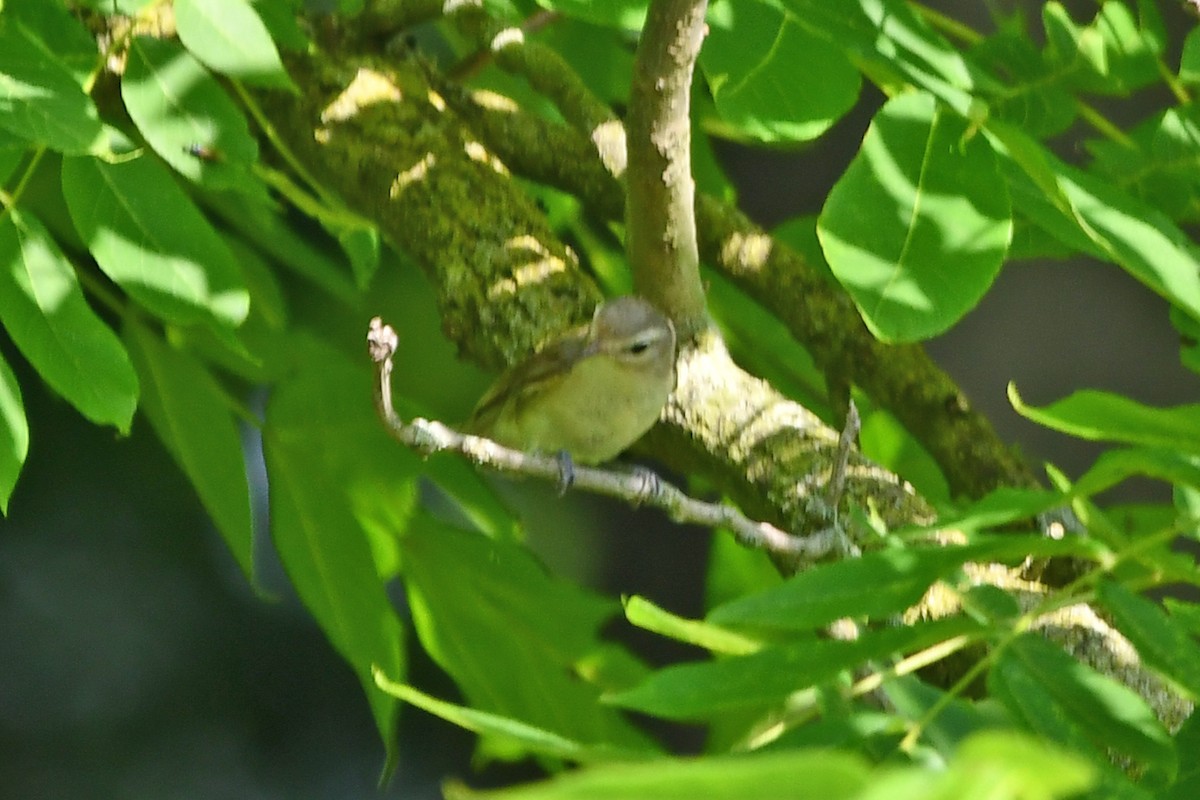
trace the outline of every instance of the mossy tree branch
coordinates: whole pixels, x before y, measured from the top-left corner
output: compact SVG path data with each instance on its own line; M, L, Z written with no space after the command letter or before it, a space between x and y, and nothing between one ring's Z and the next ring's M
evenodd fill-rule
M447 333L478 361L493 368L520 358L551 334L585 317L599 296L567 247L550 232L542 214L512 181L504 164L428 82L426 68L412 60L386 64L375 55L349 50L304 56L290 66L302 95L263 94L260 99L292 149L355 210L377 222L384 234L425 270L438 293ZM680 358L678 388L664 419L645 440L645 446L667 465L708 476L749 514L787 530L801 532L825 528L831 510L819 502L837 463L838 435L806 410L780 396L770 385L744 372L731 361L718 336L704 333ZM848 505L873 508L889 527L932 521L931 508L902 481L853 453L845 476ZM1129 644L1113 631L1087 621L1069 625L1083 632L1079 656L1094 665ZM977 580L1013 590L1015 572L993 565L980 568ZM1149 682L1141 693L1158 695L1156 707L1178 708ZM923 603L914 613L948 613ZM579 137L594 164L600 164L592 149ZM561 152L548 158L567 169ZM726 223L735 216L706 211ZM1135 666L1134 685L1145 673ZM599 189L611 203L611 189Z
M579 267L572 252L548 230L543 215L512 181L500 163L425 81L424 67L413 61L400 61L387 66L372 56L344 53L298 59L290 68L305 92L300 96L269 95L262 98L289 145L357 211L377 222L384 234L425 270L439 295L446 333L480 364L494 368L521 358L555 332L586 317L599 293ZM801 532L826 527L830 510L815 500L835 462L838 435L809 412L735 366L717 337L708 335L683 357L676 399L647 445L658 458L679 469L695 469L710 475L752 513L786 530ZM845 496L861 504L870 496L892 525L930 517L928 509L899 478L871 465L854 452Z
M893 413L938 461L954 493L976 498L999 486L1028 486L1036 483L1029 468L998 436L986 417L973 409L963 393L918 344L888 345L872 337L847 296L835 288L805 256L769 235L737 210L702 193L696 197L699 254L705 263L717 268L779 318L806 347L834 385L858 384L879 404ZM465 91L445 87L447 100L504 162L518 174L574 194L598 217L615 221L623 217L621 188L581 139L569 129L515 109L502 110L486 107Z

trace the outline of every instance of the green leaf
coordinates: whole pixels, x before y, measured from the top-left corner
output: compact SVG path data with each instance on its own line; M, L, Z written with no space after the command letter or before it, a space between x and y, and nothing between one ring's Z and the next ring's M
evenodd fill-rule
M275 0L251 0L257 13L270 34L273 41L282 49L301 53L312 44L312 40L302 27L300 21L304 16L306 5L305 0L286 0L282 2Z
M1193 221L1200 216L1200 110L1192 105L1164 110L1128 131L1128 140L1121 142L1102 139L1087 142L1088 149L1096 156L1089 170L1117 184L1139 200L1159 210L1174 221Z
M880 690L892 715L889 721L892 728L906 723L923 725L921 745L931 749L949 761L967 738L978 731L1009 725L1003 710L992 700L969 700L949 695L943 690L924 682L914 674L885 677ZM928 716L936 709L936 716Z
M630 32L639 32L644 27L649 0L610 0L600 3L589 0L537 0L539 6L567 16L594 24L618 29Z
M619 107L627 104L630 88L634 57L632 48L627 47L627 35L621 30L597 25L573 18L564 17L537 32L537 39L556 51L572 68L597 97L607 103ZM606 3L595 7L602 11L610 9L614 4ZM699 150L699 140L697 136L692 143L694 153ZM646 9L644 0L641 4L641 14Z
M1034 223L1070 247L1121 266L1125 271L1196 319L1200 319L1200 262L1188 237L1161 212L1130 196L1109 181L1065 164L1044 147L1013 126L989 121L986 128L994 143L1003 150L1003 170L1010 187L1015 208Z
M29 432L19 385L10 365L0 355L0 513L7 514L8 504L28 452Z
M173 168L191 180L212 189L245 189L259 180L249 172L258 155L257 144L250 134L244 117L219 84L197 60L175 42L147 37L134 37L130 43L126 68L122 78L121 89L126 108L142 134L157 154Z
M253 536L250 497L240 435L230 413L228 399L209 371L191 356L166 345L141 324L129 319L125 328L125 341L140 377L142 389L142 407L160 439L192 483L205 508L222 534L246 576L253 582Z
M118 338L89 307L70 264L37 219L10 207L6 218L0 218L0 319L19 350L46 382L85 417L98 424L110 424L127 434L139 394L136 374Z
M1188 237L1159 211L1129 196L1111 183L1070 167L1063 166L1059 181L1083 224L1084 230L1101 248L1107 257L1145 285L1200 320L1200 259Z
M638 799L741 800L756 798L776 800L847 800L857 797L870 784L866 763L858 756L821 749L817 750L715 756L693 759L665 759L644 763L621 765L605 765L563 774L543 782L489 792L477 792L452 784L445 789L447 800L487 799L508 800L593 800L628 798Z
M805 30L798 22L760 0L724 0L710 5L708 34L698 60L713 93L715 105L723 120L741 135L767 142L802 141L817 138L854 106L861 86L859 73L839 48Z
M1193 713L1183 724L1175 735L1177 753L1192 755L1181 763L1180 773L1168 790L1157 795L1156 800L1191 800L1200 795L1200 759L1194 754L1200 754L1200 715Z
M978 624L963 618L949 618L910 626L868 631L855 640L808 639L769 647L749 655L728 657L713 661L673 665L659 670L633 689L606 696L606 701L618 706L674 720L699 720L717 717L735 710L764 710L783 701L794 693L832 679L843 671L860 667L866 662L928 647L957 636L979 632Z
M1065 505L1067 499L1062 493L1041 489L1030 489L1011 487L999 487L962 509L942 516L938 521L938 526L949 526L969 532L992 528L1032 518L1055 507Z
M905 3L894 0L864 0L832 4L822 0L771 0L813 35L827 40L843 50L850 60L874 81L898 94L907 85L919 88L931 94L959 114L965 115L971 110L974 90L991 81L965 59L959 50L951 45Z
M1104 758L1098 754L1108 749L1130 756L1153 770L1168 773L1175 769L1175 755L1169 736L1145 701L1125 686L1083 664L1036 633L1025 633L1000 653L988 676L988 689L1030 730L1087 753L1089 748L1098 762Z
M82 86L96 67L99 56L96 39L83 25L77 13L61 2L48 2L44 0L5 0L2 13L10 19L19 21L26 34L37 43L41 50L51 55L71 72L77 84ZM46 47L45 42L53 42L53 48Z
M375 416L370 399L370 372L300 334L293 334L291 361L300 365L293 377L276 385L267 408L264 447L270 491L271 533L283 564L297 592L340 654L349 662L363 686L391 761L395 756L397 700L377 687L371 670L376 666L392 677L403 675L403 630L386 593L381 575L388 573L375 558L365 527L376 520L390 519L396 490L411 481L419 466L416 457L389 439Z
M26 154L23 144L0 129L0 184L7 183L16 170L24 161Z
M1078 110L1072 96L1066 87L1063 73L1048 65L1020 22L1011 22L970 49L971 61L997 74L1005 76L1005 84L986 94L989 118L999 117L1019 126L1032 136L1042 140L1061 133L1076 119Z
M1044 741L1010 731L989 730L977 733L964 741L943 768L935 769L910 767L881 774L858 800L1049 800L1053 798L1079 797L1081 792L1094 786L1097 771L1093 765L1075 755L1047 745Z
M1110 557L1111 553L1104 544L1079 535L1067 535L1060 539L1038 534L996 533L971 536L966 549L972 552L969 561L980 562L991 561L1016 564L1031 556L1036 558L1069 556L1100 561ZM947 524L941 524L939 528L946 528Z
M1040 425L1084 439L1100 441L1114 441L1150 447L1157 447L1194 454L1200 453L1200 403L1169 408L1156 408L1144 405L1123 396L1096 390L1081 390L1047 406L1037 408L1026 405L1017 393L1015 385L1010 384L1008 392L1010 401L1017 412Z
M356 285L360 290L366 290L379 266L381 244L378 229L373 226L341 223L333 224L325 222L326 227L334 234L350 262Z
M73 223L103 271L141 305L167 321L179 324L207 323L227 327L239 325L248 314L249 298L237 264L228 248L159 162L144 155L111 164L96 158L66 158L63 165L63 191Z
M58 59L53 51L10 18L0 18L0 126L26 140L70 155L104 150L101 126L96 108L67 65Z
M704 648L714 653L744 655L761 649L761 643L742 635L702 621L686 619L670 613L644 598L633 596L624 601L626 618L634 625L689 644Z
M268 263L260 253L239 237L224 234L223 239L233 254L239 265L251 300L251 314L260 317L265 325L274 331L286 328L288 312L280 276L274 266Z
M586 763L643 758L647 754L602 746L588 746L512 718L442 701L410 686L389 680L380 670L375 669L375 680L380 689L395 697L474 733L508 741L513 748L526 750L532 753L579 763Z
M1187 630L1179 625L1155 603L1132 592L1114 581L1105 581L1098 586L1099 599L1109 611L1121 632L1131 641L1146 664L1183 689L1193 701L1200 698L1200 648Z
M243 0L176 0L174 7L176 27L181 41L198 59L210 68L232 78L265 87L298 91L284 68L270 34L251 4Z
M818 234L827 259L836 277L852 296L872 333L884 341L915 341L943 332L976 305L997 275L1012 236L1012 222L1007 193L991 148L984 137L971 135L966 120L940 108L931 95L910 92L888 101L872 121L860 150L827 199L818 223Z
M1194 636L1200 636L1200 605L1179 600L1175 598L1166 597L1163 601L1173 620L1176 624L1181 625Z
M780 585L736 599L711 611L706 620L719 626L740 626L758 629L793 631L813 631L839 618L879 617L902 611L915 603L935 580L971 558L975 551L968 548L929 548L925 549L889 549L869 553L859 558L824 564L797 574Z
M432 459L426 464L426 476L456 505L457 509L475 530L491 538L519 539L519 521L514 518L513 511L498 494L493 486L484 479L480 472L464 459L458 458Z
M453 678L474 707L525 722L588 746L601 744L646 752L655 750L650 741L615 710L597 703L601 689L583 681L577 665L600 646L599 630L615 611L614 603L552 578L520 545L461 531L419 515L400 540L402 568L416 630L426 650ZM507 742L484 741L491 755L511 758L522 754L505 749Z
M1072 493L1085 496L1095 495L1131 477L1146 476L1178 485L1188 485L1200 488L1200 459L1163 448L1130 448L1104 451L1090 469L1072 486Z
M245 239L333 299L345 304L357 307L359 293L341 265L313 242L283 220L277 210L243 194L223 193L206 197L206 207L216 214L224 225L239 233Z
M1043 20L1047 35L1047 58L1057 71L1064 74L1072 88L1082 92L1123 95L1158 79L1157 58L1161 45L1153 34L1148 34L1139 29L1127 5L1119 0L1107 0L1101 6L1093 21L1085 27L1078 27L1071 20L1066 10L1057 2L1047 3L1043 8Z
M1192 28L1185 37L1180 60L1180 65L1178 73L1180 80L1190 84L1200 83L1200 28Z
M783 579L764 551L750 549L740 545L729 531L719 530L712 536L705 590L705 606L711 608L750 592L780 584Z

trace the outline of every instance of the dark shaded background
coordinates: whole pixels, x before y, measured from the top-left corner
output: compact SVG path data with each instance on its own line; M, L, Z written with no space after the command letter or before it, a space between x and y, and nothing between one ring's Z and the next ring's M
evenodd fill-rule
M31 454L6 519L0 521L0 798L342 798L375 796L382 754L360 687L294 597L264 544L263 583L277 598L254 596L183 478L141 419L128 439L89 425L31 375L7 339L0 334L0 350L18 371L32 430ZM1038 405L1085 386L1113 390L1150 404L1196 402L1200 380L1178 366L1178 339L1167 320L1165 303L1113 266L1076 262L1008 265L979 307L928 348L1011 442L1019 442L1033 461L1047 459L1078 475L1099 449L1046 431L1017 418L1006 403L1005 386L1014 380L1027 401ZM588 498L559 503L538 486L504 489L533 500L547 512L530 521L534 544L554 570L580 577L611 592L641 593L682 614L699 610L706 534L669 526L654 512L634 512ZM750 215L769 225L796 213L814 213L855 150L879 98L867 91L862 104L817 148L801 153L765 153L720 146ZM441 778L453 774L480 783L470 768L470 736L408 707L402 719L402 766L386 797L433 798ZM453 686L429 663L417 660L413 681L443 696L453 696ZM1165 499L1164 488L1146 486L1129 496ZM485 779L504 781L520 773L498 768ZM1180 15L1176 31L1195 23Z

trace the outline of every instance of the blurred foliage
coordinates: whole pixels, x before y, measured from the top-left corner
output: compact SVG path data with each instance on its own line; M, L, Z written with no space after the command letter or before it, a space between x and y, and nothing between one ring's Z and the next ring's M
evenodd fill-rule
M265 446L273 542L301 599L361 681L385 747L394 756L398 705L407 701L478 733L483 757L538 760L553 777L496 794L505 797L1105 797L1194 796L1200 789L1200 727L1194 719L1170 732L1138 695L1027 630L1040 611L1096 601L1154 671L1186 698L1200 696L1197 606L1181 600L1158 606L1140 593L1165 584L1200 584L1195 563L1170 551L1176 537L1200 538L1200 405L1153 409L1126 397L1085 390L1040 409L1011 400L1032 421L1113 446L1081 477L1051 471L1052 490L1000 490L971 504L953 502L937 465L893 418L864 401L863 445L869 456L912 481L966 538L958 547L923 546L928 530L881 531L878 551L782 580L762 559L719 536L711 554L706 616L686 620L644 598L627 598L623 611L631 624L709 651L712 657L651 669L603 636L620 604L548 573L520 541L518 521L478 475L454 458L419 459L388 439L370 404L372 377L360 342L369 316L379 313L402 329L397 373L424 377L397 387L402 412L460 420L484 383L443 338L429 288L402 255L384 247L372 224L331 199L278 144L249 87L296 91L279 51L308 46L300 3L6 0L0 21L0 319L11 342L44 383L93 423L123 432L144 418L185 474L250 581L255 581L252 516L239 423L257 427ZM1059 2L993 14L988 32L901 0L719 0L712 4L696 89L696 130L749 143L795 148L825 133L857 103L864 79L889 96L818 217L784 224L779 237L826 263L879 339L915 342L950 328L981 300L1006 260L1081 254L1110 262L1161 295L1181 336L1181 362L1198 370L1200 251L1185 229L1198 221L1200 148L1194 92L1200 80L1200 30L1190 30L1174 56L1159 4L1106 0L1081 20ZM623 106L645 2L489 2L489 13L538 17L530 36L559 51L598 98ZM711 308L739 361L827 419L832 413L823 378L785 328L720 276L711 274ZM1085 566L1077 579L1027 608L973 586L961 567L974 560L1016 563L1027 557L1070 556ZM611 291L628 285L616 232L588 218L572 198L532 185L551 222ZM7 509L31 445L19 381L0 358L0 508ZM708 754L686 760L667 753L623 710L710 726ZM922 682L916 669L978 644L983 695ZM1131 477L1170 484L1174 502L1128 514L1096 504L1094 496ZM404 683L406 654L420 646L456 682L467 705L453 705ZM961 615L907 626L890 625L935 582L965 599ZM1058 539L993 533L1067 505L1084 526ZM533 88L487 63L472 79L544 114L555 111ZM1122 129L1095 102L1141 93L1164 99L1150 116ZM448 65L473 54L451 23L436 19L419 33ZM697 141L697 175L707 191L731 196L705 141ZM821 637L824 625L849 616L865 631L852 642ZM397 575L405 587L415 642L384 586ZM1086 157L1068 162L1056 136L1086 130ZM363 3L340 2L338 24L353 27ZM270 398L260 419L246 399L264 388ZM447 797L477 796L469 788L447 786ZM150 25L172 9L173 26Z

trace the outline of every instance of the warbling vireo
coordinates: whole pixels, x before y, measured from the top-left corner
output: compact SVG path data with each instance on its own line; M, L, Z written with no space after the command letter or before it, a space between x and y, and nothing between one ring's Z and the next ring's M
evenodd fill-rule
M675 332L669 319L643 298L628 296L607 301L597 308L591 323L557 339L503 373L482 397L467 425L468 430L516 449L554 453L564 452L583 465L608 461L632 444L654 424L675 384Z

